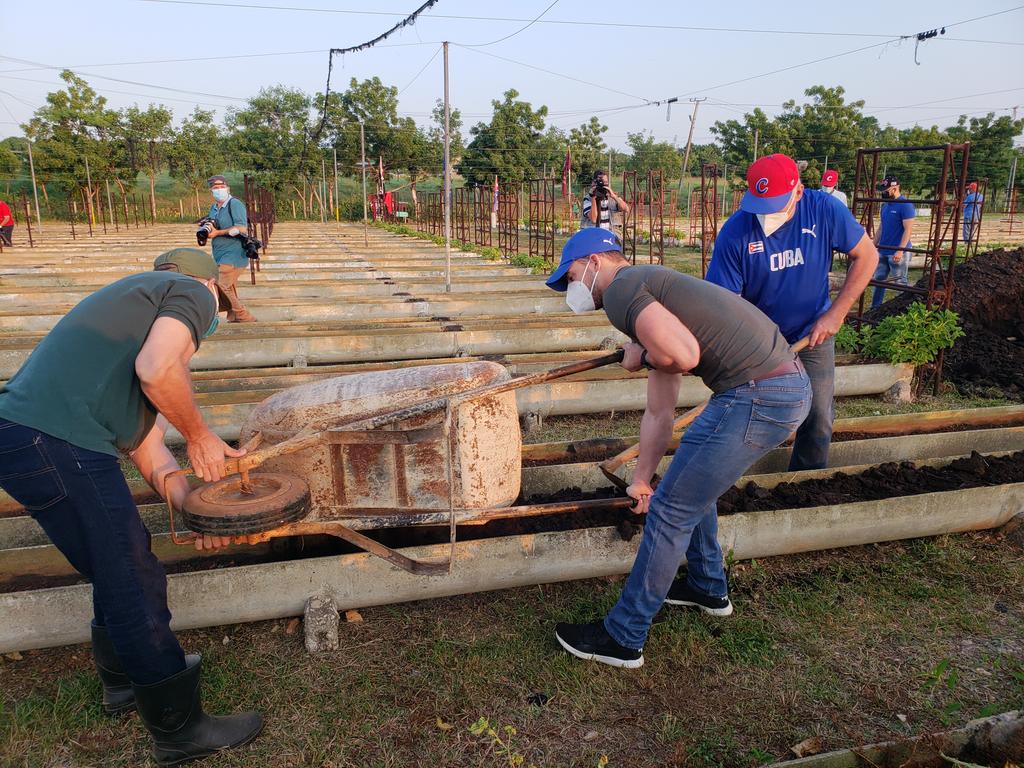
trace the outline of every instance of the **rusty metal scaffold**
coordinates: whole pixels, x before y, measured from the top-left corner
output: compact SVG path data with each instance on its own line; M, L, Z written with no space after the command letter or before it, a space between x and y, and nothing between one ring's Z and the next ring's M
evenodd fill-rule
M718 201L717 190L718 168L716 163L704 163L701 166L700 225L701 273L702 277L706 276L709 257L712 252L714 242L718 233Z
M476 245L490 247L492 243L492 236L491 217L493 209L493 193L488 187L478 186L474 189L475 208L474 229L474 241Z
M520 210L518 185L508 184L500 188L499 193L497 222L498 236L498 246L502 255L507 258L518 253L519 245L519 222Z
M635 171L623 171L622 198L630 207L629 211L622 214L621 240L623 256L635 265L637 232L638 202L637 175Z
M923 286L910 285L887 280L871 280L868 285L886 290L891 289L920 296L928 309L949 307L955 286L955 269L962 236L962 216L968 178L970 142L959 144L952 143L914 147L880 147L859 149L857 155L852 211L870 236L874 236L876 212L889 199L881 197L878 187L880 158L897 153L916 154L941 153L941 171L934 187L934 197L906 198L912 205L931 207L931 217L926 245L922 246L909 246L902 249L907 258L911 254L924 255ZM937 393L940 387L944 355L941 351L931 370L933 391ZM858 302L856 323L859 329L863 321L866 290ZM980 230L980 218L976 222L976 229Z
M664 247L665 225L664 216L665 198L664 180L662 170L653 170L648 171L646 197L648 204L648 240L649 264L664 264Z
M472 189L461 187L453 190L454 201L453 210L453 235L455 239L465 243L470 241L470 236L473 204Z
M533 179L529 181L528 212L528 252L530 256L539 256L553 262L555 251L555 181L552 177Z

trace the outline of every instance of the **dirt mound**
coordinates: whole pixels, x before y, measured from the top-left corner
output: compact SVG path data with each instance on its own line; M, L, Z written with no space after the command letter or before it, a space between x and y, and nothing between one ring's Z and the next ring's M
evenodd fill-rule
M1024 452L1018 452L1005 457L987 456L972 451L971 456L956 460L943 467L916 466L911 462L885 463L857 475L838 474L826 479L780 484L771 489L763 488L752 481L742 488L732 488L720 498L718 506L720 515L742 512L763 511L840 504L1020 482L1024 481Z
M1009 399L1024 400L1024 248L1011 250L1000 249L983 253L956 267L954 275L955 289L951 306L960 316L966 336L960 339L946 355L944 378L963 390L983 393L996 389ZM904 294L865 314L865 319L875 322L892 315L902 313L917 297ZM927 279L923 278L916 285L926 287Z

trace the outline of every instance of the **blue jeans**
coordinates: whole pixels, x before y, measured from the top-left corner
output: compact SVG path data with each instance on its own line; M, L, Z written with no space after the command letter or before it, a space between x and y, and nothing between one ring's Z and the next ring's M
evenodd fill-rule
M728 590L721 549L717 539L717 501L756 460L783 442L802 423L811 405L811 387L807 373L800 372L742 385L715 396L685 433L667 472L652 497L638 553L620 599L605 619L605 628L614 640L627 648L642 649L652 620L666 597L685 553L688 566L688 584L695 590L716 597L726 596Z
M900 262L896 263L891 260L894 255L892 251L885 252L879 251L879 263L873 276L873 280L888 280L905 285L908 284L908 274L910 257L909 253L904 252ZM883 302L886 289L875 285L872 298L871 308L875 308Z
M972 241L974 232L974 228L976 224L976 221L965 217L962 223L962 243L968 243Z
M790 471L827 468L834 418L835 361L835 345L833 337L826 342L800 352L799 357L805 368L811 383L812 399L810 410L806 418L797 430L789 466Z
M185 669L184 653L169 626L171 615L167 607L165 570L150 550L150 534L142 522L116 457L87 450L23 425L0 419L0 485L32 516L75 569L93 584L94 623L106 628L126 674L134 683L147 684L161 681Z

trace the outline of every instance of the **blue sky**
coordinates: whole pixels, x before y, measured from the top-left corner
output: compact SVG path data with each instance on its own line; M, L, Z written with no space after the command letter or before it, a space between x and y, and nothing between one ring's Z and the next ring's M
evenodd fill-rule
M441 40L450 40L451 99L469 125L490 115L490 101L512 86L534 105L547 104L551 122L568 130L596 112L609 129L606 140L613 147L624 147L627 132L651 131L657 138L684 144L688 130L689 98L704 96L694 140L710 141L710 125L760 106L770 113L812 84L844 85L850 98L865 99L866 111L893 125L954 123L958 114L1006 113L1024 103L1024 8L970 23L950 26L945 35L920 45L915 63L915 41L895 38L1016 7L1012 1L964 3L936 0L929 2L674 2L650 0L523 0L500 2L441 0L415 23L374 48L336 60L333 84L344 87L349 78L378 77L401 88L399 111L423 122L442 91ZM379 34L416 7L422 0L246 0L247 6L291 6L287 11L235 6L242 0L221 0L221 5L114 0L96 3L52 0L7 5L0 26L4 41L0 63L0 136L21 135L18 126L57 84L56 71L10 60L15 59L78 70L115 107L163 101L180 119L198 103L222 113L262 87L279 83L313 92L324 88L328 47L356 45ZM246 54L276 54L194 62L165 60ZM644 104L679 95L667 122L665 106ZM764 73L832 56L836 58L760 77ZM462 47L490 43L520 30L507 40L476 48ZM735 31L684 29L678 27L731 28Z

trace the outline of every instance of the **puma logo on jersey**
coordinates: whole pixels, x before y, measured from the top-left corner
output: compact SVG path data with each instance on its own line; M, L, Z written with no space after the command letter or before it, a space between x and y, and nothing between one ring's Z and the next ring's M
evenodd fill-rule
M816 234L815 230L816 226L815 222L810 229L805 227L801 228L801 234L808 234L816 239Z
M779 253L775 253L770 256L770 267L771 271L780 271L787 268L804 265L805 261L800 248L788 249Z

